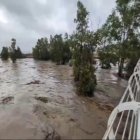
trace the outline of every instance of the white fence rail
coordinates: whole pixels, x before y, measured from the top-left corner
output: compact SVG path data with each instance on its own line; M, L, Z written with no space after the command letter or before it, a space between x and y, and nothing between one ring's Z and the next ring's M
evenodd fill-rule
M107 129L104 136L103 135L103 140L111 139L140 139L140 60L138 61L133 73L129 79L127 88L126 89L118 105L112 112L109 118L107 126Z

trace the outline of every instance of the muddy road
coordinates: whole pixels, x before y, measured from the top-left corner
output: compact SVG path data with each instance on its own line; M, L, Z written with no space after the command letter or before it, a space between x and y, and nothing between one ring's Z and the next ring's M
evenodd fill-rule
M105 131L106 127L107 120L111 110L118 101L122 95L124 90L127 83L126 81L118 78L114 75L116 70L115 66L112 70L103 70L98 67L96 72L98 83L97 89L95 93L95 97L91 98L86 97L86 98L78 96L76 92L75 86L73 80L72 67L67 66L58 66L51 62L39 61L35 61L32 59L20 59L14 64L9 61L8 62L0 61L0 139L55 139L59 139L61 136L61 139L85 139L102 138Z

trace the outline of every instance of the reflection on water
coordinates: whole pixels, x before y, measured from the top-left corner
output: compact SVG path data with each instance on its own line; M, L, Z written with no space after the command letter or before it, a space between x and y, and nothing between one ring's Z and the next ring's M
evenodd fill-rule
M72 67L66 66L60 66L56 65L51 62L40 61L36 61L32 59L21 59L14 64L10 62L4 62L0 61L0 96L1 100L7 102L7 104L0 104L0 138L22 138L41 139L45 138L48 132L54 130L60 135L62 139L71 138L90 139L97 138L101 138L104 133L106 127L106 123L109 113L106 111L99 109L97 105L91 99L77 96L75 93L75 87L73 79ZM126 85L126 81L122 80L118 78L114 75L116 68L113 68L113 70L103 70L98 67L96 72L98 83L97 89L94 99L98 98L116 101L120 98ZM35 96L45 97L47 97L47 102L36 100ZM10 96L11 98L5 98ZM8 101L10 99L13 101Z

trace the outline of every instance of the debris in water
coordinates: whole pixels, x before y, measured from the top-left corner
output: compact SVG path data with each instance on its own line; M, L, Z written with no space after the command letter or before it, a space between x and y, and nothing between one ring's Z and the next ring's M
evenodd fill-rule
M71 118L70 117L69 121L73 122L77 121L75 119Z
M36 69L36 67L32 67L30 68Z
M58 135L54 129L50 127L49 127L47 131L47 133L45 139L46 140L60 140L61 139L60 135Z
M44 115L47 115L47 112L43 112Z
M48 102L48 98L46 97L35 97L35 99L40 101L46 103Z
M41 83L39 80L35 80L26 84L25 85L38 84L43 84L45 83Z
M14 99L14 97L10 96L8 97L4 97L6 98L2 99L1 103L3 104L7 104L8 103Z

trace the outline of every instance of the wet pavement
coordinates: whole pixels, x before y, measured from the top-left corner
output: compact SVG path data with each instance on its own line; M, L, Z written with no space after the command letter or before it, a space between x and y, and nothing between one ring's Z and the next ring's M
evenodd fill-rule
M126 81L115 76L116 69L114 66L112 70L103 70L98 67L96 73L98 82L97 89L93 98L83 97L77 95L75 85L73 81L73 77L72 68L67 65L63 66L56 65L51 62L40 61L36 61L32 59L20 59L14 64L9 61L0 61L0 139L43 139L59 139L61 136L61 139L85 139L102 138L105 131L106 127L107 120L110 113L108 106L114 106L119 100L122 95L124 90L127 83ZM103 108L105 104L108 105L107 108Z

